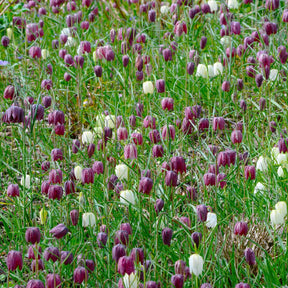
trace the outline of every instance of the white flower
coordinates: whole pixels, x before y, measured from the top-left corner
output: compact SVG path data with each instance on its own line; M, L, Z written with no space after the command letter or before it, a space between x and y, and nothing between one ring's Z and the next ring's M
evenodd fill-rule
M84 131L82 135L82 143L85 144L89 144L93 143L94 139L94 136L92 132L90 131Z
M134 193L130 190L122 190L120 193L120 202L124 204L130 204L135 205L135 198Z
M49 51L46 49L42 49L41 51L41 55L43 59L47 59L49 56Z
M108 127L112 129L115 128L116 120L116 116L114 115L107 115L104 120L105 127Z
M139 282L138 276L134 273L131 273L129 276L126 272L123 278L123 284L125 288L138 288Z
M214 69L212 65L208 65L208 73L209 77L214 77L215 76L214 73Z
M83 210L83 208L85 204L85 198L82 191L81 193L80 191L79 196L79 211L82 212Z
M283 177L285 176L283 168L280 166L279 166L277 170L277 172L278 176L282 178Z
M99 114L101 115L97 115L96 118L96 126L98 126L103 127L105 123L104 124L105 120L105 115L103 114Z
M279 148L277 147L273 147L271 150L271 155L272 159L274 162L274 164L277 164L277 156L278 156L280 152L279 153Z
M237 0L228 0L228 8L231 9L238 9L239 8L239 4Z
M220 43L225 47L223 48L227 48L231 46L231 42L232 40L230 36L225 36L220 39Z
M283 164L287 164L288 162L288 154L286 153L279 153L277 156L276 161L277 159L277 164L279 165Z
M93 59L95 63L97 60L97 52L95 50L93 53Z
M101 127L95 127L94 130L94 135L100 137L102 137L103 132L103 128Z
M76 166L74 169L74 174L77 180L81 180L82 172L82 168L80 166Z
M259 191L261 194L266 191L266 187L260 182L258 182L255 187L254 190L254 194L256 195Z
M13 35L13 30L11 28L7 28L6 32L9 39L11 40Z
M63 30L62 28L61 34L68 35L66 36L71 36L71 33L69 28L64 28Z
M193 273L194 275L198 277L202 272L203 271L203 267L204 261L202 257L198 254L194 254L189 257L189 269L191 274Z
M275 209L277 210L272 210L270 214L270 219L272 223L272 225L278 225L283 224L285 223L284 218L281 212L282 211Z
M96 219L94 214L90 212L86 212L88 213L83 213L82 218L82 227L86 227L91 226L91 227L95 226L96 222Z
M284 218L287 214L287 205L285 201L281 201L279 202L275 205L276 211L277 209Z
M121 180L127 180L128 178L128 166L124 164L118 164L120 165L116 165L115 169L115 173L117 177Z
M209 0L208 3L209 6L212 13L217 11L218 10L218 6L216 1L214 0Z
M43 207L40 211L40 222L42 225L46 223L47 218L47 214L48 214L45 208L45 206L43 206Z
M218 62L214 63L213 67L214 71L214 75L216 76L223 73L223 67L222 63Z
M197 67L197 69L196 76L200 77L200 76L204 78L208 78L208 72L207 67L203 64L199 64Z
M72 47L76 46L77 42L76 41L73 37L69 36L68 35L67 43L66 41L65 47Z
M30 175L26 175L24 180L24 176L22 176L21 181L21 185L26 187L28 190L30 187L31 178Z
M206 223L206 227L211 228L213 228L217 226L217 215L214 213L208 212L207 217Z
M277 79L278 75L278 70L276 69L271 69L270 71L269 80L274 81Z
M266 158L262 156L260 156L256 164L256 170L260 170L260 171L264 172L268 170L268 167L267 158Z
M166 5L162 5L164 6L161 6L160 10L161 14L165 15L169 13L169 7Z
M153 88L153 83L151 81L147 81L143 83L143 90L144 94L148 94L149 92L149 94L153 94L154 86Z

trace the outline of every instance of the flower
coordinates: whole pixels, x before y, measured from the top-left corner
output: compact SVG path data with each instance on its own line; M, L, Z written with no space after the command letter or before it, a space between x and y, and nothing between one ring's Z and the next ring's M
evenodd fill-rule
M128 175L129 169L127 165L123 164L118 164L120 165L116 165L115 169L115 173L117 177L121 180L126 180L128 179Z
M282 178L285 177L285 174L283 169L280 165L277 170L277 172L278 176Z
M270 218L272 225L280 225L285 223L283 215L283 212L281 210L275 209L276 210L272 210L270 214Z
M276 211L277 209L284 218L287 214L287 205L285 201L281 201L279 202L275 205Z
M271 156L275 164L278 163L276 161L278 156L280 152L279 153L279 148L277 147L273 147L271 150Z
M216 12L218 8L217 2L214 0L209 0L208 3L208 4L210 8L211 13Z
M47 218L47 214L48 214L44 206L40 211L40 222L42 225L46 223Z
M278 76L278 70L276 69L271 69L270 71L269 80L273 81L277 80Z
M288 154L286 153L279 153L276 158L277 162L278 165L287 164L288 164Z
M68 232L68 228L62 223L60 224L59 224L50 230L49 233L53 235L56 239L60 239L64 237Z
M261 192L261 194L266 191L266 187L260 182L258 182L255 187L254 189L254 193L255 195L259 192Z
M43 59L47 59L49 56L49 51L46 49L42 49L41 51L41 55Z
M239 4L237 0L228 0L228 8L231 9L238 9L239 8Z
M82 135L82 143L85 144L89 144L93 143L94 137L93 133L89 131L84 131Z
M74 173L75 177L77 180L81 180L82 178L82 168L80 166L76 166L74 169Z
M198 254L194 254L189 257L189 269L191 274L193 273L194 275L198 277L202 272L203 271L203 267L204 261L202 257Z
M208 78L208 72L207 67L203 64L199 64L197 67L196 76L200 77L200 76L204 78Z
M10 252L9 250L6 261L7 267L9 271L15 271L19 266L19 270L22 270L23 264L23 260L21 252L13 250L11 250Z
M206 223L206 227L211 228L213 228L217 226L217 215L214 213L208 212L207 217Z
M12 39L13 34L13 30L11 28L7 28L6 32L9 39Z
M135 272L128 275L126 272L123 278L123 283L125 288L138 288L139 286L139 280L137 275Z
M169 13L169 7L166 5L162 5L164 6L161 6L160 10L161 14L166 15Z
M114 115L107 115L104 120L105 127L110 127L108 128L114 129L116 124L116 116Z
M82 218L82 227L86 227L90 226L92 227L96 225L96 220L95 215L91 212L86 212L88 213L83 213Z
M130 204L135 205L135 198L134 193L130 190L122 190L120 193L120 202L123 204L129 205Z
M214 73L214 67L212 65L208 65L208 74L210 78L211 76L211 78L215 76Z
M27 173L24 180L24 176L22 176L21 181L22 182L20 182L22 186L25 186L28 190L30 187L30 177L31 179L30 175L27 175Z
M230 36L225 36L220 39L220 43L225 47L223 48L227 48L231 46L231 44L232 40Z
M223 66L220 62L216 62L215 64L214 62L213 68L214 74L215 76L219 75L223 73Z
M262 156L260 156L256 164L256 170L260 170L260 171L264 172L268 170L268 167L267 158L266 158Z
M143 82L143 90L144 94L153 94L154 86L153 88L153 83L150 81L145 81L147 82Z

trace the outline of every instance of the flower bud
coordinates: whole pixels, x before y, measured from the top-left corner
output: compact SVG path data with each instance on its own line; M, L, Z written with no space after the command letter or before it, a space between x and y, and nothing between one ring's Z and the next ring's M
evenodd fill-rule
M163 244L166 245L170 246L173 233L173 230L169 228L164 228L162 231L162 236Z
M246 222L240 221L241 222L237 222L234 227L234 233L235 235L239 235L242 236L242 235L246 236L248 233L248 226Z
M193 246L196 246L198 248L202 239L202 234L199 232L193 232L191 235L191 239Z
M158 93L164 93L165 91L165 80L163 79L158 79L160 80L156 80L156 88Z
M112 251L112 258L117 264L118 262L118 260L122 257L126 255L125 246L121 244L116 244L118 245L113 246Z
M100 249L104 248L107 242L108 236L105 232L101 232L97 234L97 242L98 246Z
M34 280L29 280L26 286L26 288L44 288L44 286L43 282L37 279L36 280L32 279ZM38 267L40 270L40 261L42 262L40 259L39 262L39 267Z
M7 269L10 271L15 271L19 266L19 270L22 270L23 265L23 261L21 252L13 250L12 250L10 251L9 251L6 259Z
M143 83L143 90L144 94L153 94L154 89L153 84L151 81L147 81Z
M45 260L48 261L51 259L54 263L58 260L60 259L60 253L57 247L51 247L53 246L46 248L43 255Z
M61 263L65 264L63 265L68 265L72 264L73 260L73 253L68 251L61 251Z
M51 185L48 190L48 198L50 199L57 200L55 199L61 200L61 199L63 195L63 188L61 186L55 185Z
M255 265L256 263L254 251L250 248L246 248L244 252L246 262L251 266Z
M96 219L94 214L90 212L86 212L88 213L83 213L82 218L82 227L86 228L87 227L92 227L96 225Z
M29 229L28 227L25 233L25 239L27 242L32 244L39 243L41 239L41 235L40 231L38 227L30 227Z
M44 206L40 211L40 222L43 226L46 222L47 220L47 214L48 214Z
M76 226L78 224L79 216L79 211L75 209L74 209L70 211L70 218L73 226Z
M196 254L194 254L189 257L189 267L191 275L192 273L197 277L202 273L203 269L204 260L203 259L200 255Z
M12 100L15 96L16 95L14 86L10 85L9 85L5 88L4 93L4 95L3 95L5 99L9 99Z
M255 166L245 166L245 168L244 172L246 180L250 179L253 180L255 179L256 175L256 171Z
M86 168L82 170L81 174L82 184L93 184L94 182L94 173L92 169L93 168Z
M164 153L163 146L161 145L154 145L152 149L152 154L154 158L159 158L163 157Z
M184 282L184 276L180 274L175 274L177 275L173 275L171 278L171 282L173 286L173 287L178 288L183 288Z
M88 272L85 268L80 266L75 269L73 273L73 277L74 283L79 284L81 284L85 279L88 280Z
M203 178L205 186L215 186L216 182L216 178L215 174L211 173L207 173L205 174L204 174Z
M56 161L61 160L59 161L63 160L63 153L61 149L58 149L56 148L52 150L51 153L51 157L52 161Z
M48 288L52 288L61 287L61 280L59 275L57 274L47 274L46 279L46 287Z
M168 171L166 172L165 181L165 185L169 187L172 186L170 187L175 187L177 186L177 182L178 178L177 173L173 171Z
M141 192L145 194L149 195L153 187L153 180L150 178L146 177L142 177L139 183L138 192Z
M10 184L7 189L7 196L10 197L19 197L20 195L19 190L19 186L16 184Z
M231 134L231 140L233 144L240 144L242 141L242 134L240 130L234 130Z
M129 144L124 147L124 155L125 159L129 159L134 160L132 159L137 159L137 149L135 144Z
M62 238L68 233L68 229L65 225L61 223L62 224L59 224L53 228L49 231L50 234L57 239L61 239Z
M127 256L123 256L119 258L118 263L118 272L122 275L128 274L129 275L134 272L135 272L134 262L132 258L132 257Z
M172 157L170 161L171 165L171 169L175 172L177 173L181 173L181 174L185 172L186 174L186 167L185 160L180 156L176 156Z

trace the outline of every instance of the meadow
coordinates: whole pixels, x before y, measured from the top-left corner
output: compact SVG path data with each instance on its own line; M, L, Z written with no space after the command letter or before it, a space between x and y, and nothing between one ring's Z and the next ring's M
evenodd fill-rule
M216 288L288 287L287 214L288 146L287 81L288 1L272 0L147 1L143 0L36 0L24 1L0 0L0 208L0 287L54 288L58 287L179 288Z

